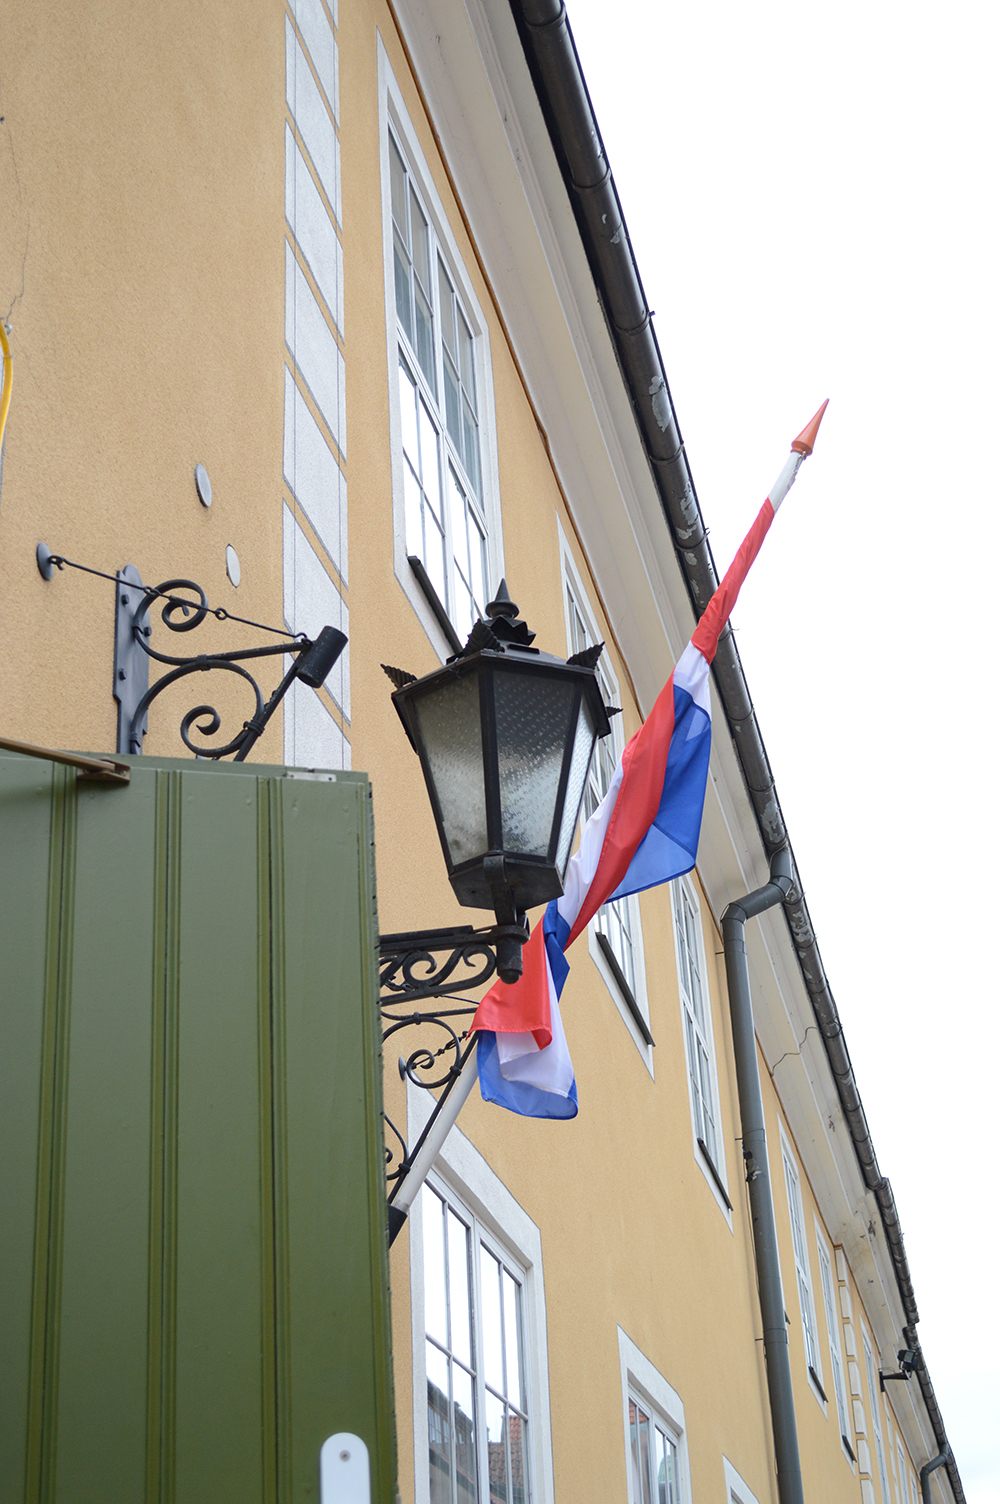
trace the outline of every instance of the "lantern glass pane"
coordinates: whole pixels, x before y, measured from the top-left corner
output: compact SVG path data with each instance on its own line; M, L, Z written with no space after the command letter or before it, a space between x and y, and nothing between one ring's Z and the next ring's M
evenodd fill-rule
M494 675L494 687L502 827L502 841L504 852L547 858L554 824L562 766L574 729L572 721L577 689L574 683L534 674L498 672Z
M591 709L584 695L576 729L557 852L556 864L561 880L564 876L570 853L596 736Z
M482 855L488 850L479 690L476 674L468 674L440 684L411 703L441 814L447 859L451 867Z

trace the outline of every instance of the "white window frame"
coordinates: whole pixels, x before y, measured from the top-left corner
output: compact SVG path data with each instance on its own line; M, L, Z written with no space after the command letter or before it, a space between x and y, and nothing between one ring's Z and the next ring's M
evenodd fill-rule
M687 875L674 879L670 884L671 912L691 1119L694 1156L732 1230L732 1205L729 1193L724 1137L722 1131L717 1059L714 1041L712 998L708 977L701 903L697 888ZM700 1074L697 1061L692 1062L689 1035L689 1018L698 1043L699 1036L707 1055L709 1082L708 1090L715 1129L717 1160L713 1160L708 1143L703 1150L699 1110ZM694 918L695 950L690 962L695 966L703 997L703 1022L698 1020L681 964L682 948L690 954L686 933L681 930L684 903L691 909Z
M836 1281L832 1256L819 1223L817 1219L814 1224L820 1270L820 1282L826 1319L837 1421L840 1426L842 1450L853 1471L855 1466L855 1456L850 1438L851 1422L841 1337L841 1322L837 1312Z
M800 1173L797 1160L782 1125L780 1133L783 1169L792 1238L796 1283L802 1323L805 1360L810 1387L825 1414L827 1413L827 1399L823 1385L823 1374L814 1291L808 1245Z
M723 1464L726 1486L726 1494L727 1504L758 1504L758 1500L728 1459L723 1455Z
M554 1504L545 1302L540 1230L457 1126L451 1130L428 1178L432 1186L476 1221L490 1245L522 1280L522 1333L525 1389L529 1414L527 1472L530 1504ZM409 1234L414 1442L414 1504L430 1504L427 1381L425 1348L422 1203L418 1195L408 1217ZM407 1083L407 1133L410 1144L416 1141L435 1105L431 1093Z
M872 1426L876 1450L882 1496L885 1504L892 1504L889 1488L885 1451L879 1406L879 1392L871 1342L866 1329L862 1325L862 1337L872 1419Z
M609 960L599 938L608 922L603 907L589 924L587 937L590 956L615 1004L650 1075L655 1078L640 911L638 897L634 895L616 901L615 905L632 948L633 984L629 989L641 1022L635 1017L615 969ZM558 526L567 650L567 655L573 652L572 613L575 606L591 645L604 639L560 522ZM619 685L606 650L598 664L598 673L605 704L620 704ZM613 760L619 758L625 744L620 716L611 717L610 743ZM587 811L581 807L581 823Z
M691 1504L691 1485L684 1406L681 1398L655 1366L619 1326L618 1337L622 1390L625 1465L627 1486L627 1504L643 1504L635 1495L633 1483L629 1405L631 1399L637 1400L675 1444L678 1467L677 1504Z
M404 496L403 430L399 396L400 342L397 327L394 273L389 134L391 130L434 234L435 256L440 253L473 337L473 362L479 425L481 487L480 508L486 528L486 593L490 598L504 572L496 427L489 331L443 205L406 108L380 36L377 45L380 110L380 158L386 321L386 348L392 484L394 574L441 662L456 650L408 561ZM452 567L449 541L448 568Z

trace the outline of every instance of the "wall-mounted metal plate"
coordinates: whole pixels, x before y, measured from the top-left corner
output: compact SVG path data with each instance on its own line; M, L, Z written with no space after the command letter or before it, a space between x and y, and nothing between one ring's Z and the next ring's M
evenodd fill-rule
M370 1504L371 1498L369 1453L365 1443L357 1434L342 1432L328 1437L320 1451L320 1504Z
M210 508L212 504L212 489L210 479L206 469L200 462L195 468L195 480L197 493L200 500L206 508Z
M149 688L149 658L135 640L133 626L136 611L143 597L143 584L136 568L130 564L118 572L116 588L113 693L118 703L118 725L116 750L120 753L142 754L142 742L148 726L148 717L144 715L133 740L129 745L129 727L139 702ZM148 612L141 625L149 630Z

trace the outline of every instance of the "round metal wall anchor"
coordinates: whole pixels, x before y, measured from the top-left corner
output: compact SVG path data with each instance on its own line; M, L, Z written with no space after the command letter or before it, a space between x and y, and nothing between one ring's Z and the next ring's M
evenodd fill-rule
M36 561L39 572L44 580L49 581L53 576L55 567L52 561L52 555L48 545L43 542L38 542L36 549Z
M212 504L212 491L210 479L207 471L203 465L199 463L195 468L195 482L199 499L206 508L210 508Z
M227 545L226 552L226 566L227 574L234 587L239 587L241 579L241 568L239 559L235 549L232 545Z

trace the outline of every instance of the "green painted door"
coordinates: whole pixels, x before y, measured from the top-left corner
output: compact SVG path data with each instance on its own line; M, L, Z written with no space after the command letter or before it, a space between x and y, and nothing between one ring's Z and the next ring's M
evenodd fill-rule
M0 753L0 1500L12 1504L293 1504L318 1498L320 1446L332 1432L355 1432L370 1448L373 1501L391 1504L395 1497L371 807L365 775L294 776L281 769L135 758L129 787L79 783L70 769Z

